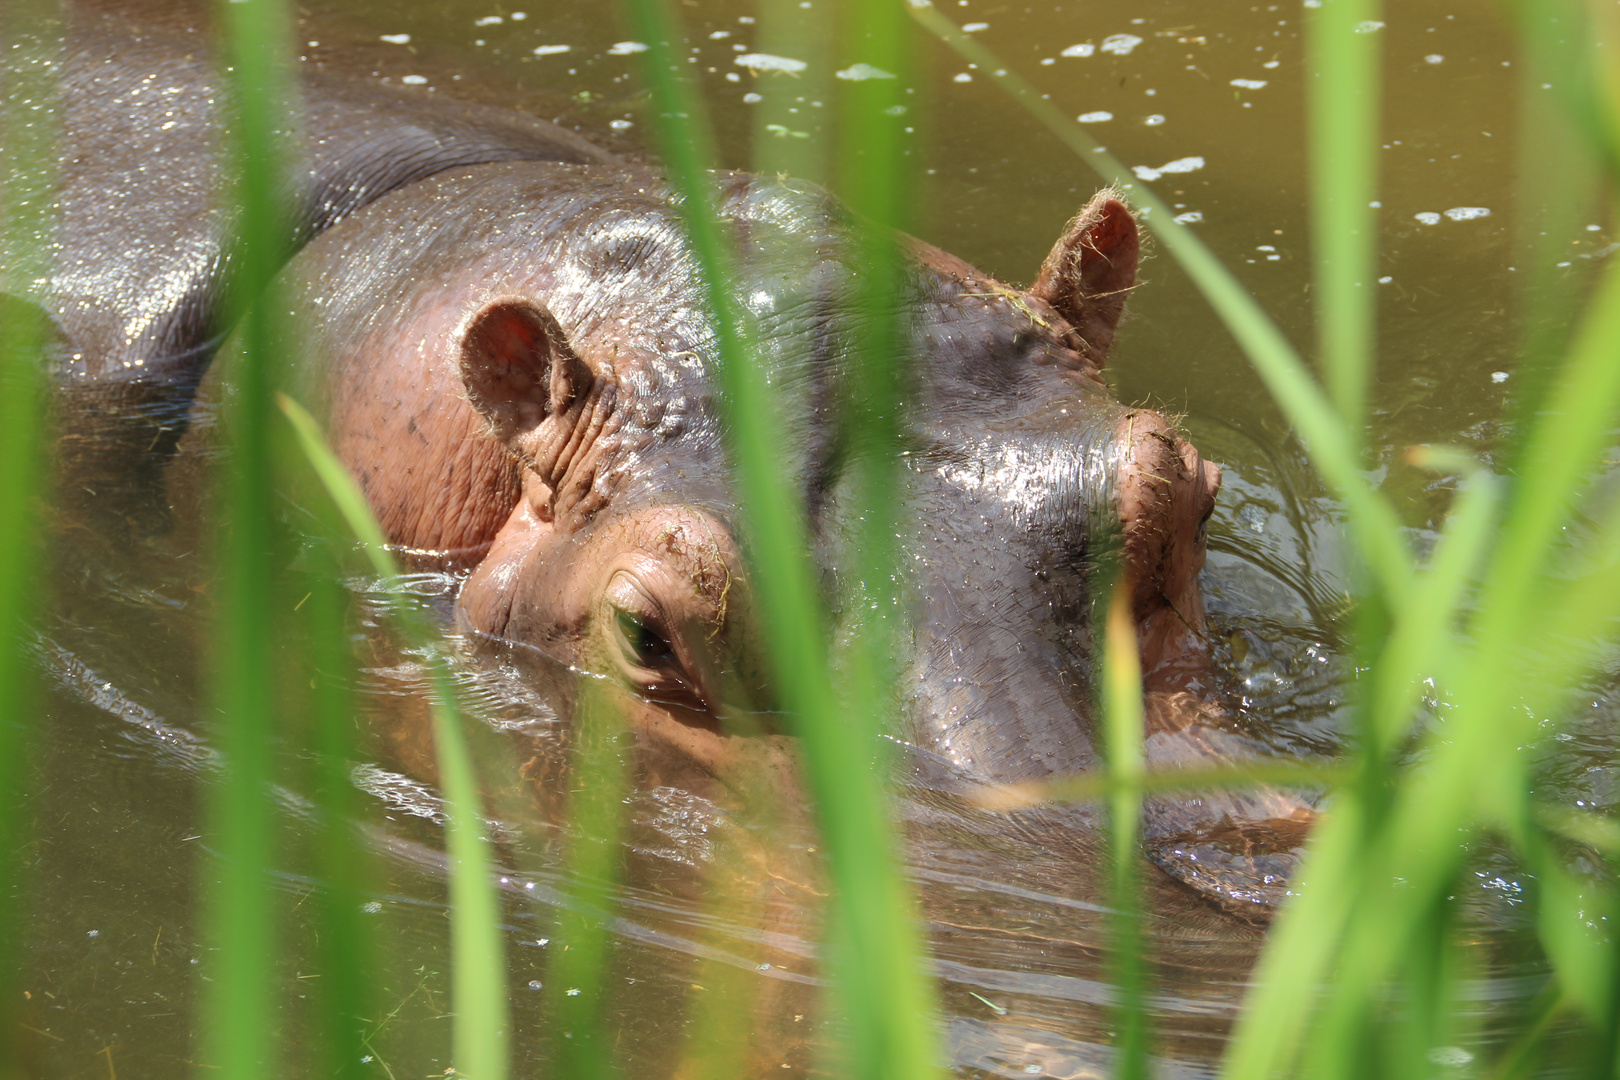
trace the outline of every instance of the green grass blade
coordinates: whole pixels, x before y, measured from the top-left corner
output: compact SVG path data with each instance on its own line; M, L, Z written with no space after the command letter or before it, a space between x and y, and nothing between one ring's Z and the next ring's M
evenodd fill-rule
M1381 757L1394 751L1410 730L1421 689L1419 680L1443 667L1455 623L1461 617L1473 582L1494 534L1500 502L1500 481L1482 471L1469 478L1453 504L1426 571L1418 575L1407 617L1392 630L1378 657L1377 699L1371 706L1374 729L1374 749Z
M7 50L14 75L0 98L0 329L0 873L7 884L0 891L0 971L7 973L0 985L0 1077L21 1076L24 1056L14 1044L23 989L14 983L22 967L22 932L29 878L24 853L30 831L28 789L39 697L29 649L44 560L41 502L49 469L45 453L43 355L55 343L44 311L10 292L26 294L25 284L49 277L53 236L60 43L55 4L0 7L0 46Z
M1519 117L1515 171L1513 263L1520 286L1522 320L1520 353L1512 373L1514 430L1527 431L1543 407L1585 297L1581 289L1572 289L1559 262L1565 261L1570 238L1599 211L1598 156L1590 139L1590 121L1584 123L1565 108L1551 107L1550 95L1572 95L1590 72L1591 30L1577 0L1524 0L1517 4L1521 58L1516 64ZM1517 476L1522 442L1514 444L1503 472Z
M1148 1074L1148 1035L1145 1007L1145 938L1137 877L1140 857L1138 844L1145 768L1143 745L1143 696L1136 629L1130 612L1129 587L1122 582L1115 585L1107 616L1102 698L1108 771L1113 784L1109 799L1110 844L1113 969L1119 1000L1116 1010L1114 1044L1117 1054L1113 1075L1120 1080L1144 1080Z
M1353 775L1348 767L1282 759L1256 759L1239 765L1164 769L1149 772L1136 781L1144 795L1168 794L1212 789L1268 786L1337 788ZM1077 774L1047 781L979 787L964 797L979 809L1000 812L1027 808L1047 803L1095 801L1110 798L1118 783L1107 770Z
M505 977L506 967L500 905L494 886L494 863L482 818L479 791L450 675L442 659L435 658L432 667L434 744L446 812L446 851L449 858L452 965L451 997L454 1014L452 1052L457 1074L473 1080L504 1080L509 1071L510 1010Z
M574 747L569 774L569 822L572 835L565 865L565 891L575 906L559 912L546 970L552 1066L556 1073L585 1080L605 1080L618 1075L613 1058L614 1035L606 1023L612 918L621 877L626 799L631 790L633 741L624 719L596 679L584 676L572 722Z
M1356 900L1353 890L1354 870L1364 843L1365 813L1353 790L1341 793L1331 811L1316 825L1297 873L1298 891L1274 926L1255 970L1222 1061L1220 1075L1227 1080L1247 1080L1284 1075L1306 1037L1308 1022L1322 994L1340 948L1340 940Z
M362 547L391 599L396 618L411 640L428 646L432 689L432 725L447 819L446 848L449 860L452 958L453 1056L457 1073L475 1080L502 1080L508 1074L510 1025L499 901L494 888L494 862L483 824L482 804L449 671L433 647L436 630L415 614L381 530L356 482L328 447L317 423L303 406L282 394L277 401L292 427L301 450Z
M857 1076L900 1078L933 1075L936 1059L920 945L895 857L896 849L868 718L879 713L876 703L856 707L856 723L844 712L829 674L826 623L809 561L802 514L782 468L769 388L746 347L746 329L727 287L731 258L714 214L704 165L710 161L694 95L677 73L675 44L680 38L660 0L626 0L635 34L650 45L644 70L660 120L660 146L672 186L678 192L689 243L702 269L708 305L715 318L721 382L755 574L756 596L764 621L774 684L796 724L834 881L835 922L849 947L841 949L837 983L851 1032Z
M229 153L239 236L231 306L243 343L224 426L229 454L215 482L222 493L212 696L218 711L223 773L211 792L221 878L209 905L212 934L218 946L218 968L206 1000L209 1061L225 1080L243 1080L277 1074L279 1054L265 1020L275 1009L275 908L264 878L273 863L276 820L270 798L271 750L277 725L274 634L287 615L276 594L276 530L272 506L269 370L276 339L271 305L262 295L285 256L288 245L277 196L287 158L279 133L292 99L287 62L290 28L285 9L277 0L246 0L218 5L227 68Z
M1413 558L1392 506L1360 475L1357 440L1288 341L1252 297L1192 230L1174 220L1174 211L1111 156L1076 123L1067 118L989 50L956 27L929 3L911 4L908 11L926 29L986 73L1106 182L1119 184L1139 207L1147 208L1154 233L1197 286L1248 357L1303 444L1315 469L1348 505L1351 534L1393 611L1399 611L1409 589Z
M1546 400L1545 408L1525 438L1522 472L1534 481L1518 484L1505 518L1500 545L1482 590L1480 633L1508 639L1523 622L1526 605L1532 602L1549 554L1560 549L1563 527L1580 491L1607 450L1620 396L1620 317L1620 264L1609 264L1589 303L1569 356Z
M805 6L798 0L761 0L756 6L755 49L762 53L787 57L805 63L805 69L792 73L768 73L751 82L760 99L753 107L752 169L763 176L785 175L827 185L832 180L834 143L827 119L832 111L811 113L801 107L804 100L834 101L831 79L837 48L834 5L822 3Z
M315 996L320 1003L318 1027L324 1054L324 1074L342 1080L356 1080L368 1074L362 1060L367 1055L362 1017L371 1015L371 970L376 951L369 922L362 914L370 861L356 829L360 808L350 769L359 756L355 731L356 705L348 687L355 663L348 637L347 594L333 568L313 575L304 607L312 672L311 718L316 824L314 842L316 872L325 885L317 895L318 959L320 977Z
M1379 6L1375 0L1324 0L1320 6L1306 12L1306 30L1315 295L1320 362L1331 396L1353 444L1359 444L1366 421L1368 388L1372 375L1376 310L1375 279L1376 214L1370 205L1376 198L1379 48L1383 35L1365 29L1378 24Z

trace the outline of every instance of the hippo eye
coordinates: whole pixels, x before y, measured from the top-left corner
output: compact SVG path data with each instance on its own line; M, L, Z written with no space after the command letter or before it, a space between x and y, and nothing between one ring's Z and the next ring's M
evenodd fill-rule
M619 640L627 658L636 666L656 670L676 662L673 648L669 640L638 615L623 609L616 609L616 621Z

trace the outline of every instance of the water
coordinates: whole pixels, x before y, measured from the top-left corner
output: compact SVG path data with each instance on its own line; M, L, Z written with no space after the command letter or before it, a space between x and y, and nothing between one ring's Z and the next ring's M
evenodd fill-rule
M194 1017L210 954L198 937L197 888L218 866L199 808L217 759L201 732L198 669L207 570L163 546L120 551L68 529L58 544L53 609L44 623L38 663L50 682L34 769L36 822L27 1019L40 1075L171 1076L198 1060ZM1443 514L1451 488L1403 461L1407 445L1443 441L1495 460L1517 372L1513 227L1517 59L1504 27L1476 7L1423 0L1388 14L1382 28L1386 78L1374 474L1422 543ZM1113 2L1028 9L970 0L940 5L1102 140L1122 162L1163 173L1155 183L1307 353L1312 344L1297 7ZM1220 663L1233 699L1258 735L1286 754L1331 755L1342 733L1344 567L1333 504L1255 377L1182 273L1152 247L1109 368L1119 396L1179 414L1203 453L1226 468L1204 581ZM611 978L617 1048L632 1075L669 1075L707 999L724 998L754 1032L753 1073L792 1076L810 1071L830 1020L817 1012L815 840L789 809L770 839L746 827L747 815L671 784L644 783L634 795ZM1090 837L1002 821L917 792L904 800L913 869L940 974L947 1050L959 1076L1086 1077L1107 1067L1109 960ZM558 3L525 14L484 2L407 5L324 0L310 4L299 35L309 59L437 93L505 102L572 125L614 150L643 155L650 134L628 33L595 3ZM360 686L377 752L361 772L377 878L363 909L377 933L370 1062L378 1076L437 1075L449 1067L444 886L433 789L407 776L423 745L414 661L380 646ZM916 234L1009 281L1023 283L1100 180L1015 109L990 80L938 46L923 44L912 110ZM462 671L475 713L494 731L483 751L508 828L502 835L517 1075L543 1072L547 962L564 832L519 789L561 755L562 725L519 670L466 662ZM803 4L765 26L750 7L729 0L681 7L727 166L764 163L824 179L834 174L812 136L830 108L830 64ZM1163 878L1150 876L1154 1047L1167 1075L1207 1076L1217 1059L1263 931L1220 915ZM274 882L286 913L277 1042L300 1072L311 997L307 777L295 754L282 763L285 864ZM1515 909L1524 881L1510 861L1482 849L1471 904L1484 931L1466 1001L1484 1043L1493 1012L1535 993L1539 972L1514 960ZM1600 684L1547 771L1559 797L1603 810L1616 802L1614 697ZM1580 291L1612 241L1608 221L1596 217L1568 237L1567 288ZM699 869L717 861L734 869L725 906L704 897ZM736 60L759 54L805 60L799 73ZM182 23L192 14L166 3L152 17ZM425 603L445 584L424 578Z

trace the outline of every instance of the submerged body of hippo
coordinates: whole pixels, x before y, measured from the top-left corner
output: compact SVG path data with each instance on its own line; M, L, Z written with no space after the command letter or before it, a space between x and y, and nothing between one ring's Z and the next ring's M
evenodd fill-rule
M739 512L718 404L712 319L664 181L529 119L439 104L416 115L406 100L321 79L306 84L314 132L296 217L297 239L317 234L287 269L281 288L298 334L283 381L318 413L392 540L427 564L467 571L455 612L473 638L533 652L580 672L606 676L644 737L715 771L753 739L775 703L761 661ZM941 251L911 240L897 314L908 331L901 584L910 626L899 657L908 766L921 784L951 790L1058 778L1095 767L1092 624L1099 559L1116 551L1130 585L1147 691L1149 767L1229 760L1254 751L1215 708L1197 577L1219 476L1159 413L1119 405L1099 374L1136 274L1137 225L1116 195L1102 192L1065 231L1028 291L1005 287ZM64 470L109 468L93 424L117 425L125 441L172 442L215 337L229 222L219 215L160 219L185 242L161 244L137 197L132 238L74 227L73 206L101 186L142 193L157 215L160 191L126 153L66 170L67 261L38 301L61 325L66 427L88 448L67 453ZM830 589L849 560L847 403L861 384L849 223L835 201L806 184L721 173L719 215L739 246L736 289L752 315L757 357L780 390L793 477ZM1287 793L1256 791L1148 801L1143 837L1158 864L1230 908L1261 909L1279 897L1309 810ZM158 45L107 50L92 36L69 54L69 131L108 141L143 122L131 87L173 84L194 143L212 120L206 66ZM178 141L161 157L209 198L210 152ZM195 411L201 440L228 385L210 388ZM178 282L154 298L133 288L141 281Z

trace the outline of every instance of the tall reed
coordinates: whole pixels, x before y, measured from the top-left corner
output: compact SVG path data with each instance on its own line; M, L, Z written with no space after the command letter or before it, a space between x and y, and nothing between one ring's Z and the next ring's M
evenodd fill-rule
M1522 0L1515 7L1530 84L1557 83L1559 128L1529 131L1521 206L1531 226L1524 384L1502 473L1448 447L1414 448L1413 462L1456 477L1453 503L1435 544L1420 560L1395 508L1364 472L1377 340L1373 291L1380 36L1372 0L1326 0L1310 5L1311 149L1319 376L1190 228L1007 65L923 0L903 10L990 76L1107 180L1124 185L1233 333L1343 507L1357 575L1355 731L1342 769L1257 767L1155 777L1141 773L1140 689L1129 662L1130 627L1109 619L1104 714L1110 772L1052 785L1050 795L1109 801L1121 1009L1119 1076L1146 1074L1146 945L1135 903L1135 819L1143 792L1287 778L1338 780L1291 902L1273 928L1222 1065L1229 1078L1430 1075L1430 1053L1458 1033L1466 919L1454 898L1470 838L1496 837L1533 873L1532 918L1550 976L1515 1041L1488 1067L1497 1076L1527 1075L1544 1059L1550 1031L1575 1028L1569 1053L1584 1076L1620 1076L1620 951L1611 935L1620 829L1611 819L1549 806L1536 793L1534 755L1569 714L1572 688L1596 669L1620 615L1620 503L1595 479L1611 468L1620 404L1620 264L1610 263L1584 304L1553 289L1538 232L1558 233L1564 184L1612 190L1620 176L1620 73L1613 11L1573 0ZM681 34L661 0L626 0L646 54L663 155L714 314L732 445L775 679L801 739L835 890L829 958L853 1076L918 1077L938 1071L933 997L884 785L880 745L892 689L895 625L885 617L862 622L839 650L829 627L746 315L728 286L738 256L715 213L702 111L676 60ZM340 598L327 579L314 591L315 631L292 620L272 498L278 468L271 362L290 339L277 329L271 280L290 243L278 195L293 104L287 8L272 0L217 4L229 69L233 194L240 213L231 313L242 343L228 428L230 463L222 475L216 738L227 764L212 805L221 879L209 907L218 973L207 994L209 1061L228 1077L285 1072L266 1019L278 1012L276 910L264 877L277 862L277 819L271 800L282 643L303 634L319 669L346 666ZM43 486L40 358L54 347L49 325L16 285L48 274L56 31L41 6L0 10L5 38L36 58L15 72L3 115L5 301L0 304L0 849L15 868L33 693L27 650L41 562L36 510ZM455 1070L476 1080L499 1080L510 1068L502 931L478 787L443 663L433 667L434 731L448 812ZM889 228L904 227L906 182L895 115L900 78L850 83L841 100L838 152L826 170L870 225L856 235L874 312L897 309L899 261ZM896 317L875 322L858 358L866 392L845 404L862 422L855 462L860 579L891 585L903 502L897 462L905 328ZM556 969L553 987L603 983L623 772L622 734L587 695L578 720L591 797L576 800L574 955ZM402 613L397 572L361 497L300 407L282 403L303 450ZM910 63L898 4L851 3L842 58L902 75ZM583 1037L559 1062L573 1076L615 1073L600 992L552 1001ZM327 743L319 786L329 794L326 866L345 863L345 742ZM337 948L329 960L337 1013L360 1016L365 950ZM341 675L315 693L323 736L345 721ZM348 943L355 930L352 881L322 926ZM1599 875L1576 875L1564 855L1576 842L1611 860ZM20 917L0 909L0 957L12 971ZM353 1074L357 1045L340 1030L330 1038L338 1071ZM1419 705L1424 679L1439 686L1443 705L1430 716Z
M261 1076L281 1070L265 1019L276 1011L276 912L266 878L279 861L270 791L278 730L298 730L284 703L297 697L276 692L279 653L300 630L292 616L302 602L288 595L287 548L279 539L274 492L295 466L274 431L276 373L287 370L297 340L284 320L273 279L292 251L284 198L298 146L287 138L299 115L290 64L291 16L281 0L231 0L218 6L230 99L227 123L238 213L230 318L239 340L227 373L233 388L221 423L228 452L218 478L220 518L218 630L213 684L225 769L213 792L221 877L211 899L211 924L219 952L219 974L206 1000L210 1060L227 1076ZM453 1058L460 1073L478 1080L499 1080L507 1074L509 1028L500 915L477 784L447 668L440 657L430 665L434 741L447 812L452 960ZM381 578L406 634L425 643L437 633L411 615L384 540L354 482L329 455L306 412L284 398L282 409L294 426L301 449ZM329 743L316 793L328 796L324 841L328 867L340 866L353 840L349 823L340 821L344 741L338 729L350 722L317 681L315 738ZM325 1004L337 1012L328 1041L344 1072L356 1067L363 950L339 947L327 951L332 992ZM346 668L347 651L330 640L333 626L316 627L314 656ZM354 933L353 913L327 903L327 935ZM329 608L330 581L317 581L318 609ZM344 881L328 884L341 899Z
M711 182L703 170L715 160L698 104L675 53L682 36L661 0L626 0L633 27L649 47L644 71L659 118L660 149L671 184L678 193L689 246L701 266L707 304L716 321L719 375L772 676L801 744L833 883L831 946L827 951L837 983L841 1018L850 1031L849 1068L855 1076L900 1078L932 1075L936 1067L929 993L920 960L922 950L898 860L878 751L889 700L880 670L857 671L856 684L847 698L835 693L828 621L812 570L803 512L791 486L770 386L754 357L743 309L731 289L736 258L716 216ZM893 516L898 447L890 434L899 395L891 351L880 348L898 333L878 322L878 349L863 356L874 442L862 450L864 481L855 518L882 526ZM859 188L869 211L890 216L895 212L893 125L884 130L877 110L885 91L851 100L848 112L879 167ZM858 245L867 259L877 258L874 293L860 299L876 313L893 310L893 262L879 223ZM899 27L892 17L860 25L877 58L896 64ZM884 544L867 544L867 581L880 591L894 573Z
M29 836L27 795L36 736L35 715L40 699L32 665L30 625L36 617L41 573L46 566L40 528L49 467L45 454L45 388L40 358L58 351L45 311L26 298L48 273L54 226L57 116L58 26L53 3L22 9L12 5L0 10L0 46L13 58L14 82L0 93L0 329L0 874L7 886L0 890L0 971L19 971L29 882L24 851ZM19 988L5 984L0 1014L0 1076L11 1076L23 1060L17 1045Z

